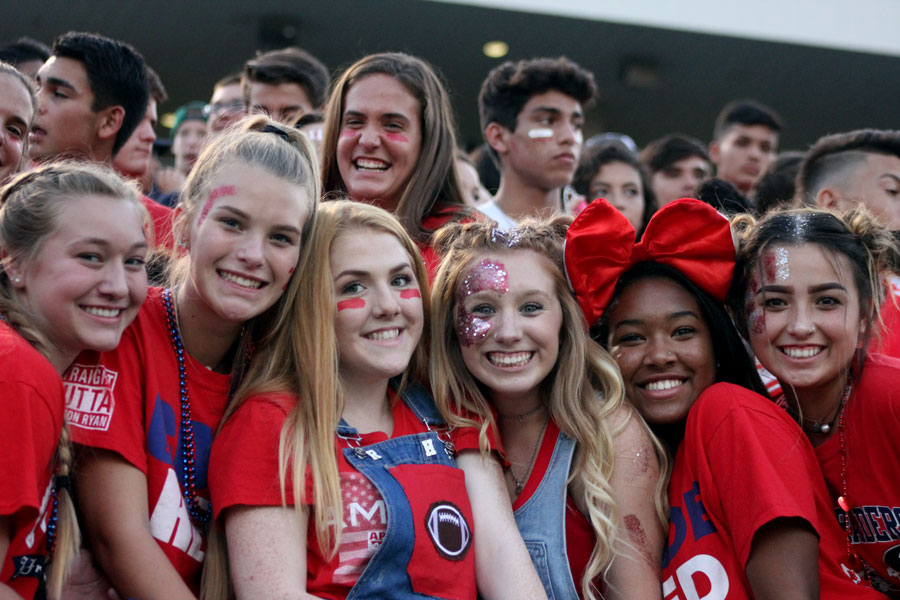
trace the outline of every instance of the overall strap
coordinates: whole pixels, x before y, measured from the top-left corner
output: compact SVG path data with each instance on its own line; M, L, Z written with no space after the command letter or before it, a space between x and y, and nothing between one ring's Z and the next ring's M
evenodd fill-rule
M407 383L401 394L402 399L418 418L423 423L430 429L436 427L441 428L446 426L445 421L439 412L432 396L420 382L416 381L412 381ZM397 390L400 383L400 377L394 377L390 382L393 388Z

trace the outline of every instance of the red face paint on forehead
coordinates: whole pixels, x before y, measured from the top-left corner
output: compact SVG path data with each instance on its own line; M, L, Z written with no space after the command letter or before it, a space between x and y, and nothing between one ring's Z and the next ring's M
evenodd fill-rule
M763 271L766 282L774 282L776 279L776 258L774 252L767 252L763 258Z
M408 143L409 139L404 135L399 133L393 132L388 132L384 134L386 138L392 141L399 142Z
M403 290L400 293L400 297L403 299L408 299L421 298L421 294L419 290L414 288Z
M338 301L336 305L339 312L340 311L351 309L360 309L364 308L366 304L364 299L360 298L352 298L349 299Z
M235 188L232 184L225 186L219 186L211 191L201 212L199 217L197 226L200 227L210 211L215 201L221 197L232 196L236 194Z

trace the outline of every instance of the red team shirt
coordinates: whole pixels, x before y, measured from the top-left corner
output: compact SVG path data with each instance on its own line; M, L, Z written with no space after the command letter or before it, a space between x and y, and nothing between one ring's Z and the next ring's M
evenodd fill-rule
M106 354L86 353L80 356L64 376L66 391L66 413L74 442L83 446L113 451L147 477L150 531L182 578L195 592L199 591L202 563L206 550L206 537L189 519L181 485L181 410L177 362L171 341L161 289L152 288L134 323L127 328L117 349ZM185 353L185 361L194 432L196 489L203 508L208 501L207 468L212 439L227 404L230 376L213 372Z
M701 598L705 600L748 599L753 597L745 571L754 536L761 527L779 517L802 518L812 525L820 536L819 553L820 594L823 599L860 599L881 597L873 590L854 584L841 565L847 562L844 537L836 522L812 448L797 424L780 408L753 392L733 384L717 383L703 391L689 412L684 439L676 454L669 487L670 527L662 574L664 600L683 600Z
M210 464L210 486L217 525L222 526L221 514L227 508L240 505L255 506L280 506L282 502L278 473L278 449L280 432L288 413L297 399L285 393L249 398L224 425L215 442ZM345 440L335 437L344 513L344 526L338 551L330 561L319 548L313 523L314 517L310 514L307 541L307 592L323 598L338 600L345 598L382 542L388 524L384 503L376 487L345 460L342 450L348 446ZM426 428L404 402L395 397L393 407L394 426L392 438L424 432ZM458 450L478 450L478 429L455 429L450 437ZM386 433L374 432L361 435L363 446L387 440ZM308 475L305 485L305 504L312 505L312 480ZM294 500L289 475L287 481L286 500L288 506L293 506Z
M43 569L47 548L46 531L52 496L53 461L63 423L63 391L60 377L50 362L4 322L0 322L0 387L4 395L0 408L0 437L4 445L0 457L0 515L11 518L11 537L0 571L0 580L24 598L33 598L43 578Z
M900 360L872 353L867 358L861 376L845 409L843 418L847 458L846 483L854 533L851 539L853 551L878 572L872 579L873 587L900 599L900 462L897 455L900 441ZM814 449L829 489L830 504L843 523L844 515L835 502L842 492L840 435L835 433Z

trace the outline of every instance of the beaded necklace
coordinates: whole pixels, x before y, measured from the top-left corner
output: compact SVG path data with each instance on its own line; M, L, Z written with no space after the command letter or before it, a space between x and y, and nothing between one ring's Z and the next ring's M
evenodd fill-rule
M166 310L168 327L178 365L181 414L181 421L180 440L182 448L182 471L183 475L182 488L187 509L191 519L201 530L209 521L213 512L211 502L205 511L198 506L195 475L195 452L193 427L185 364L183 343L174 310L171 297L171 289L164 289L163 294L163 299Z

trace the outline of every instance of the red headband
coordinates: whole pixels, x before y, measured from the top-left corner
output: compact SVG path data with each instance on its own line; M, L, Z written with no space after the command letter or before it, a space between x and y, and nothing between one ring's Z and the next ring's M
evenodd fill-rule
M725 300L732 278L735 261L735 252L729 221L708 204L695 199L683 198L667 204L651 218L639 243L635 243L635 231L625 216L604 199L595 200L581 212L568 229L565 247L565 263L567 276L589 325L593 325L600 317L612 298L617 280L633 266L642 262L658 262L677 269L699 287L719 301Z

